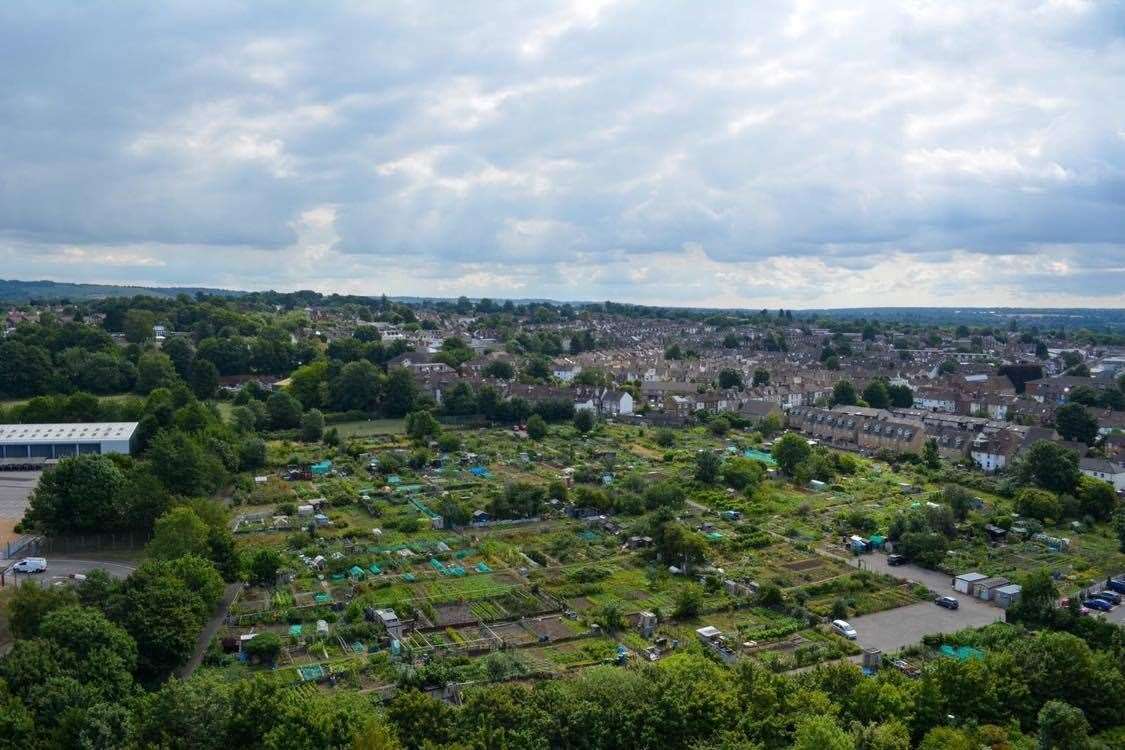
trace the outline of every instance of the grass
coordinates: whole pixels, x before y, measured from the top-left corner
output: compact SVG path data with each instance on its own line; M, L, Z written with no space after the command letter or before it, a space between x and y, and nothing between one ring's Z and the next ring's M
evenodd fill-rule
M405 432L405 419L376 419L374 420L360 420L340 423L326 426L326 428L335 428L341 438L346 440L361 437L399 434Z

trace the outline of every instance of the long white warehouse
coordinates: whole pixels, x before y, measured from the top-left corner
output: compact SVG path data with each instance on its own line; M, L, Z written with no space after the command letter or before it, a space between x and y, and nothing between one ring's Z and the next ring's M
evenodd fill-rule
M131 454L138 422L119 422L115 423L16 424L0 424L0 458L9 459L37 458L44 459L54 459L81 454Z

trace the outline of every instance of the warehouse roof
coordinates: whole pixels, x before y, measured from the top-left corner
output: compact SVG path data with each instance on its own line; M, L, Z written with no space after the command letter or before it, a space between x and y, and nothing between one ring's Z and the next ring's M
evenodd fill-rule
M125 441L130 439L138 426L138 422L116 422L112 423L73 423L51 424L14 424L0 425L0 444L28 444L88 441Z

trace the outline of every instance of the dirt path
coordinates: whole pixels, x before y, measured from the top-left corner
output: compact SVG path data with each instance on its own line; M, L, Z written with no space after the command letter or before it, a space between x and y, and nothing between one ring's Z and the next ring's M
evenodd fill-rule
M237 582L228 585L225 590L223 598L211 619L206 623L197 640L195 651L191 659L177 672L177 676L183 679L189 678L201 664L207 649L211 641L221 627L232 604L242 588L242 584Z

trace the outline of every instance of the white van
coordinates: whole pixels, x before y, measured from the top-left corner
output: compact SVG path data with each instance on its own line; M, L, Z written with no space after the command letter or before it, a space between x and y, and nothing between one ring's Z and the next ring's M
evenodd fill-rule
M857 637L857 632L854 627L844 620L833 620L830 628L840 635L850 640L855 640Z
M45 558L29 557L21 560L14 564L11 569L13 572L29 574L40 573L47 571L47 562Z

